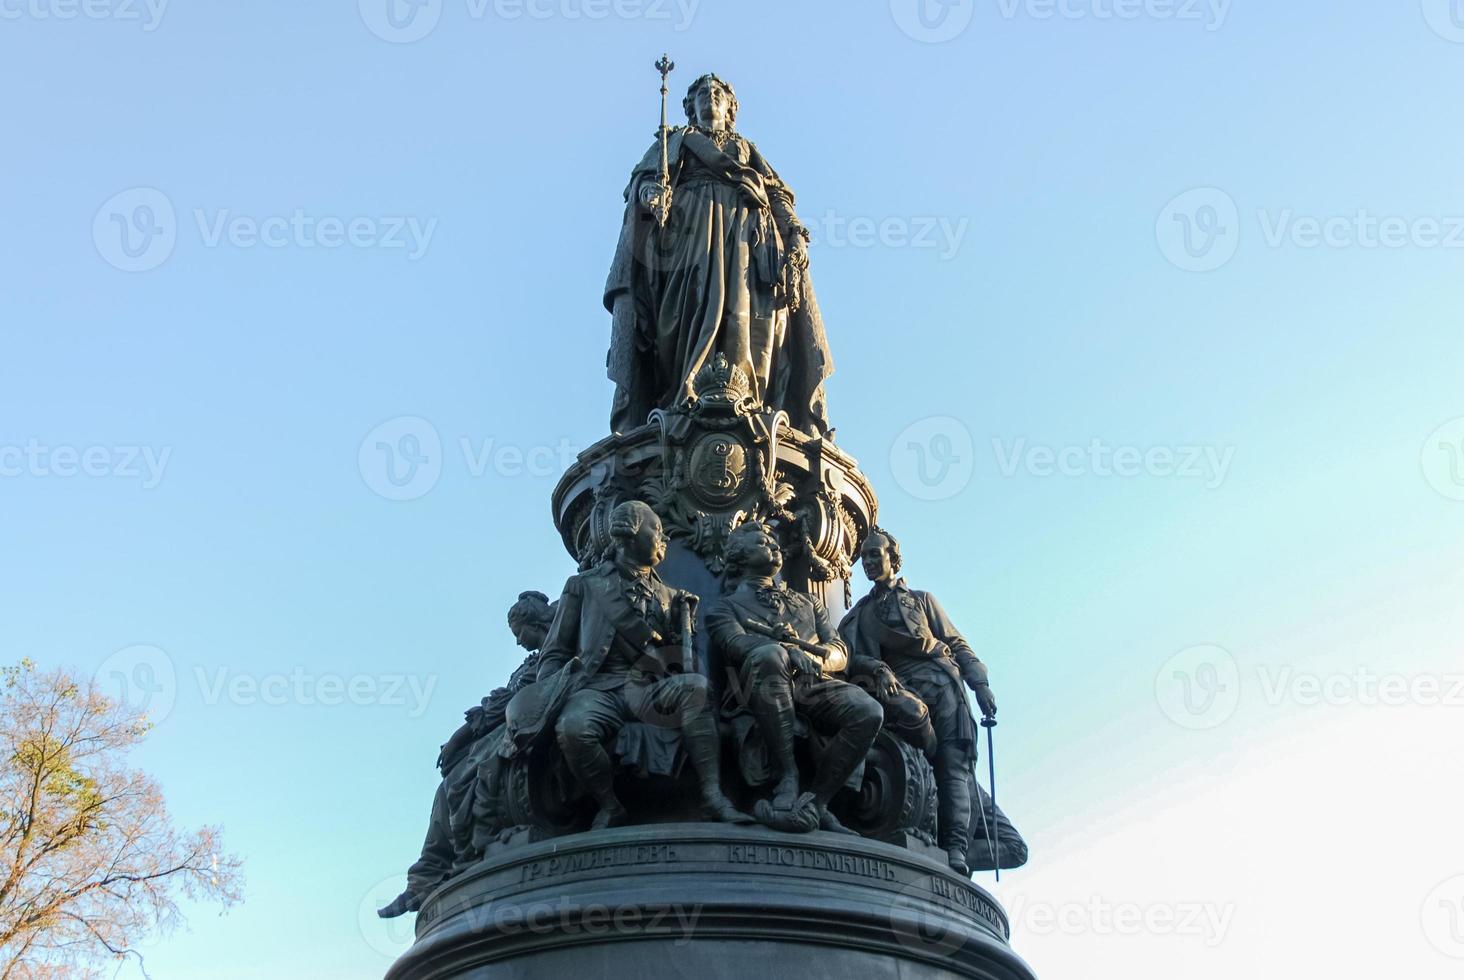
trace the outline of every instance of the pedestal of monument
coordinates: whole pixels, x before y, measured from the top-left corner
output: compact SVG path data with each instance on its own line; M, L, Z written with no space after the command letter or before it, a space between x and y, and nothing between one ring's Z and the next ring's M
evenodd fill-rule
M618 503L633 499L646 501L656 510L671 540L670 554L657 571L666 582L709 599L722 592L723 549L730 531L752 519L781 525L787 561L780 577L791 587L821 599L836 623L848 605L848 581L860 541L874 524L878 506L875 491L854 460L828 437L808 435L789 426L786 413L766 408L752 398L746 375L719 356L695 378L696 401L676 408L653 412L649 423L630 432L610 436L583 451L555 488L552 503L554 519L568 553L586 568L609 549L608 517Z
M988 893L921 852L851 836L823 833L792 835L761 829L705 823L643 825L582 834L502 850L433 892L418 915L416 943L387 973L388 980L654 980L667 977L700 980L1036 980L1031 970L1010 948L1008 918Z

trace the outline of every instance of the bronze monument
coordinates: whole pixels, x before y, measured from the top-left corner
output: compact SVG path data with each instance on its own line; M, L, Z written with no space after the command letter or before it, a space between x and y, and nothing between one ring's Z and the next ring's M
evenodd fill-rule
M970 867L1013 868L1026 861L1026 845L976 779L978 712L989 725L997 709L984 666L932 596L904 584L898 543L876 524L877 496L855 460L834 444L823 388L834 367L808 271L808 233L798 218L791 189L735 126L739 105L731 84L714 74L700 75L685 92L686 126L665 122L671 60L661 58L662 125L626 187L623 222L603 300L612 317L608 370L616 385L610 434L580 454L553 491L553 519L574 570L553 608L543 594L523 593L509 623L530 656L443 747L427 837L404 892L379 914L418 912L415 944L391 969L390 980L527 980L562 976L863 977L911 980L1036 980L1009 946L1010 926L1000 906L970 879ZM853 604L850 576L859 561L874 586ZM692 907L699 918L688 930L654 911ZM609 935L588 928L594 915L614 910ZM521 928L549 907L559 916L545 929Z

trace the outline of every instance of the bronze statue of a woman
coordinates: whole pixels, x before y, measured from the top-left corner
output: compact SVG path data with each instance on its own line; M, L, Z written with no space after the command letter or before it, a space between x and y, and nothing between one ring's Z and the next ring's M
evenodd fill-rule
M752 143L734 131L738 103L731 85L711 73L695 80L683 101L689 124L664 133L666 172L659 140L631 173L622 231L603 299L614 320L607 372L618 386L610 425L620 433L644 424L651 410L682 405L694 397L692 381L719 353L746 375L756 399L766 407L786 411L794 428L819 436L829 431L823 384L834 368L807 268L807 231L795 215L793 194ZM657 218L669 189L664 225Z

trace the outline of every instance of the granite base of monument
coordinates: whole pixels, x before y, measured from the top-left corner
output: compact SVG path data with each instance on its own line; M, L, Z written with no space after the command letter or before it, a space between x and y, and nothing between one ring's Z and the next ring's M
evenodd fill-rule
M695 980L948 980L1036 980L1033 973L1008 945L1009 927L1005 913L987 892L922 853L862 838L826 833L787 835L756 828L701 823L644 825L581 834L505 849L431 894L418 916L416 943L390 969L387 980L657 980L662 977Z

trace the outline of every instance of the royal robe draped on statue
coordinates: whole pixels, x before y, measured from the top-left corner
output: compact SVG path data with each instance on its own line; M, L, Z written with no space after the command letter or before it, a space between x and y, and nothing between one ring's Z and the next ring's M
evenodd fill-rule
M611 428L624 432L643 424L653 409L674 407L691 397L695 375L719 354L745 373L756 397L767 407L786 411L795 428L818 435L829 430L823 385L834 366L809 276L791 281L785 273L785 256L799 232L790 191L751 143L733 134L721 148L702 131L678 128L668 137L668 160L673 189L671 214L664 229L640 202L641 187L659 182L660 148L655 144L632 173L620 239L603 298L614 318L607 369L617 388ZM797 295L796 310L789 308L794 289Z

